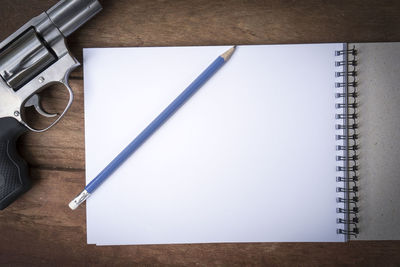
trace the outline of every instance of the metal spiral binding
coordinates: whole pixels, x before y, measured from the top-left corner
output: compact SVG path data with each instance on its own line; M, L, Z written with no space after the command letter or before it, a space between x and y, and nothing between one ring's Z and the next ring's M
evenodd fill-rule
M343 50L336 51L335 54L338 58L334 65L341 70L335 73L335 77L342 80L334 84L337 91L335 96L338 100L335 106L337 110L336 118L338 122L335 129L340 133L335 136L339 144L335 148L341 154L336 156L336 160L338 161L338 165L336 169L338 173L336 180L338 184L337 191L340 197L337 197L337 202L340 207L337 208L337 213L341 215L337 219L337 224L341 226L337 229L337 233L345 235L347 241L352 236L356 237L359 232L358 224L359 222L358 214L359 210L358 203L359 199L358 194L358 153L358 146L357 142L358 136L357 111L357 82L356 78L357 74L356 68L357 64L357 51L354 46L349 50L346 44Z

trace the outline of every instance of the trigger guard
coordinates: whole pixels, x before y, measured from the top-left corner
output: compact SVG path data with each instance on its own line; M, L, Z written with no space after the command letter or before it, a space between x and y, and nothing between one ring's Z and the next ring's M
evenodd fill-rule
M43 116L48 118L52 118L57 116L59 114L50 114L45 111L42 107L40 103L40 96L37 94L36 94L32 96L31 97L25 104L25 108L33 106L38 113Z
M61 83L66 88L69 94L69 100L67 105L63 112L60 115L51 125L43 129L36 129L30 126L23 120L21 122L23 125L31 131L38 133L41 133L46 131L50 129L54 126L63 118L66 113L70 108L72 104L74 97L73 92L67 81L62 81L58 83Z

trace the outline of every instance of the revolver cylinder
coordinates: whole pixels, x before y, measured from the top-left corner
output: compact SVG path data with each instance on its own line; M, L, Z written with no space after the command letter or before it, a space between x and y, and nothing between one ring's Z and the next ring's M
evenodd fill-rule
M40 73L50 66L60 58L64 56L68 51L65 46L64 39L97 14L102 8L98 0L62 0L34 20L20 29L19 33L7 43L8 40L0 44L0 77L15 91L22 87Z
M0 53L0 75L9 86L14 90L18 89L57 60L53 52L50 51L38 36L33 28L31 28L23 34L6 48L5 50Z

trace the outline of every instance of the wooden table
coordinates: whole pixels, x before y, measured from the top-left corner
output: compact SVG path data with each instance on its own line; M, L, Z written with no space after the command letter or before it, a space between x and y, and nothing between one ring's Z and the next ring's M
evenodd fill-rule
M162 245L99 247L86 244L85 207L73 212L66 205L73 195L82 189L85 174L83 100L83 82L82 67L71 74L71 85L77 95L72 108L64 120L55 128L43 134L29 133L20 139L19 146L21 153L30 165L34 188L0 214L0 265L46 265L57 266L62 264L75 265L129 265L133 263L153 265L322 265L348 264L371 265L400 265L400 243L395 241L335 243L277 243ZM400 41L400 1L361 0L357 1L279 0L260 1L256 0L229 0L225 1L189 0L154 1L146 0L103 0L104 11L70 37L68 42L74 55L81 60L83 47L156 46L255 44L294 43ZM0 40L4 39L31 18L55 4L57 0L2 0L0 4ZM55 90L46 94L46 108L51 110L60 109L68 96ZM33 117L34 123L43 124Z

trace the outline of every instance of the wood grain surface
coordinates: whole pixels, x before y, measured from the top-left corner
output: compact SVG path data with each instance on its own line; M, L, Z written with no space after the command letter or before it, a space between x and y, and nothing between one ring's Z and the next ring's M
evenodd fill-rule
M71 74L71 85L75 92L76 98L71 110L62 122L55 128L43 134L28 133L19 140L19 151L30 164L33 188L11 206L0 213L0 265L21 266L103 265L107 266L132 265L208 265L231 266L254 265L313 266L328 265L393 266L400 265L400 241L385 241L338 243L262 243L240 244L207 244L97 247L93 245L86 245L85 207L72 212L67 205L73 195L80 191L84 184L85 165L84 152L83 79L82 68ZM296 43L343 42L367 42L400 41L400 1L361 0L357 1L298 0L229 0L225 1L189 0L135 0L100 0L104 7L102 12L68 39L68 43L76 58L82 59L82 47L162 46ZM0 40L4 39L32 17L41 13L57 2L56 0L0 0ZM51 110L59 110L68 96L61 90L46 92L46 107ZM43 124L33 116L34 123Z

